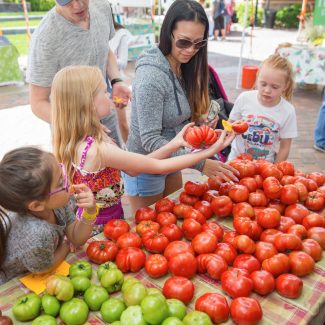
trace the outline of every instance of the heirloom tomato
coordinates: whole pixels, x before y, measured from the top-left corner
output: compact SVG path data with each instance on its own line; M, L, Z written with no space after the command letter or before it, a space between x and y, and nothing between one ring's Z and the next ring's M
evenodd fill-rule
M219 196L228 196L228 194L230 190L234 185L234 183L232 182L225 182L221 184L218 193L219 191Z
M227 243L233 246L234 248L235 246L235 237L239 235L238 234L236 231L229 231L225 233L224 232L223 241L223 242Z
M276 163L276 167L284 174L282 175L287 175L294 176L295 173L294 164L290 162L286 161L282 161L278 163Z
M153 278L158 278L164 275L168 272L168 262L166 258L162 255L158 254L153 254L148 257L145 264L145 269L149 276Z
M147 288L141 282L137 282L132 284L123 290L123 299L125 303L127 306L140 305L140 304L142 300L147 294Z
M325 197L320 193L316 191L311 191L313 192L309 192L306 199L304 203L306 207L310 210L315 211L319 211L323 209L325 205Z
M104 227L104 234L107 238L115 241L123 234L129 232L130 228L129 224L124 220L117 219L113 219L109 221L108 221Z
M259 294L263 296L270 294L274 289L275 287L275 280L273 276L270 272L263 270L256 270L250 274L250 276L253 282L254 291Z
M221 276L228 268L227 262L224 259L224 258L217 254L201 254L197 256L198 268L198 272L201 273L208 273L210 277L210 278L220 280Z
M116 298L110 298L102 304L100 311L102 319L106 322L111 323L116 322L114 321L119 321L122 313L126 308L126 307L122 299Z
M216 254L224 258L224 259L228 265L232 265L237 255L236 248L235 250L234 246L228 243L224 242L217 244L217 249L216 247L215 254Z
M310 255L314 260L316 262L322 259L322 249L318 242L312 239L304 239L302 243L302 250L306 253Z
M257 213L257 223L262 227L268 229L279 227L280 223L281 216L278 210L273 208L265 208Z
M248 254L239 254L235 259L233 263L233 265L235 268L244 269L251 273L254 271L262 269L261 268L261 264L257 258L252 255Z
M295 225L295 221L291 218L289 217L281 216L280 221L280 223L278 227L276 228L281 232L287 232L287 231L291 226ZM269 230L271 230L270 228Z
M236 159L229 162L229 165L236 169L239 173L239 178L241 179L245 177L250 177L254 176L256 171L255 167L255 163L249 160L238 160Z
M253 192L249 193L248 201L251 206L256 207L263 207L267 206L268 202L268 198L266 196L263 191L258 189L256 192Z
M309 174L307 174L307 178L311 179L315 181L319 187L323 185L324 185L325 181L325 174L320 172L313 172Z
M301 277L309 274L313 272L315 264L315 263L312 257L306 253L302 251L297 251L289 253L289 257L290 271L293 274Z
M193 255L195 254L191 244L184 241L174 241L169 243L164 252L164 255L167 259L168 260L174 256L175 256L181 253L188 252L192 254Z
M13 304L12 311L14 316L17 320L22 322L27 321L33 320L35 318L40 315L41 309L41 298L37 295L34 293L29 293L18 298L14 305Z
M111 262L107 262L105 263L100 265L97 270L97 276L99 280L100 280L104 273L109 270L114 269L118 268L117 267L117 265L115 263Z
M63 322L67 325L80 325L85 323L88 317L89 311L89 309L86 303L82 299L76 298L72 298L72 299L63 303L60 310L60 317Z
M131 305L133 306L130 306L122 312L120 320L117 324L115 322L110 325L113 325L139 325L147 325L147 322L144 320L142 312L141 307L136 305Z
M302 221L302 225L308 230L309 228L316 227L325 227L325 216L315 213L312 213L305 216Z
M164 296L168 299L172 298L177 299L181 301L185 304L188 304L192 299L194 295L194 284L188 279L184 277L178 276L174 276L169 278L164 282L163 289L162 289Z
M202 232L198 234L192 239L192 243L191 243L195 253L199 254L210 253L214 252L217 246L218 240L216 236L211 232L206 231L208 232Z
M304 217L311 213L310 212L306 207L301 204L292 204L286 207L284 216L292 218L295 222L296 223L301 224Z
M246 186L238 184L234 184L229 191L228 195L231 199L232 201L236 203L243 202L247 201L249 196L249 192Z
M238 217L233 220L233 225L235 229L238 233L242 235L246 235L254 240L258 240L259 239L262 232L262 228L258 225L256 221L250 219L245 217Z
M153 230L153 231L157 233L159 231L160 227L159 223L158 222L147 220L149 221L141 221L141 222L137 224L136 228L136 232L142 237L145 232Z
M170 272L175 276L179 276L189 278L193 277L196 273L197 269L197 261L193 254L192 254L188 252L183 252L171 257L168 262L168 267Z
M212 217L213 213L210 203L206 201L199 201L195 203L194 208L203 214L206 219L208 219Z
M298 298L301 294L303 286L303 282L300 278L295 275L291 274L282 274L277 278L275 283L277 292L281 295L285 297L293 299Z
M169 316L168 307L166 300L163 296L159 294L160 295L153 294L155 295L146 295L141 302L141 308L144 320L148 323L151 324L160 324Z
M323 227L311 227L313 228L309 228L307 233L307 237L313 239L319 243L323 250L325 249L325 228Z
M123 272L137 272L145 265L146 257L145 253L139 248L135 247L128 247L126 248L122 248L118 253L116 257L116 263L119 269Z
M189 128L185 135L185 140L194 148L200 148L212 145L216 142L219 136L217 132L213 129L206 125L202 125L198 127L196 126Z
M287 185L284 185L282 188L280 197L280 201L285 204L288 205L295 204L299 199L299 194L298 190L295 185L291 184Z
M256 299L248 297L238 297L231 302L230 309L230 313L232 318L236 324L243 325L253 325L258 323L262 319L263 315L262 309L259 303Z
M278 210L282 217L282 215L283 215L285 211L286 205L282 203L278 200L270 200L268 204L267 205L268 208L273 208Z
M247 122L243 120L238 120L231 123L232 129L235 133L240 134L241 134L247 131L249 126Z
M181 320L185 317L186 313L186 308L185 304L181 301L177 299L167 299L166 301L168 306L169 314L171 317L175 317Z
M45 314L48 315L55 317L58 315L60 308L60 303L57 298L48 294L44 294L41 299L41 306ZM90 282L88 278L84 277L86 279ZM79 277L74 277L77 278Z
M142 242L141 238L137 233L133 232L127 232L120 236L117 241L117 244L119 248L133 247L137 247L140 248L142 244Z
M208 183L207 181L210 190L216 190L218 191L221 184L222 183L224 182L222 178L218 176L216 176L212 178L209 177L208 179Z
M303 225L299 224L295 224L295 225L290 226L288 230L287 229L287 233L296 235L297 236L301 239L303 240L303 239L307 238L307 231L305 227Z
M267 259L273 256L278 253L275 247L272 243L260 241L256 243L255 256L261 263L266 259Z
M170 224L163 226L160 230L160 232L166 236L168 238L169 242L176 241L180 240L183 236L183 233L180 227L175 224Z
M257 189L262 189L263 187L263 182L264 180L262 176L260 175L253 175L255 176L251 176L255 179L257 185Z
M57 299L61 301L67 301L71 299L73 297L74 293L74 288L72 283L70 279L64 276L60 275L51 275L46 281L46 285L47 293L51 295L56 296Z
M280 231L276 229L267 229L263 231L260 237L260 240L266 242L272 243L274 246L275 239L280 233L281 235L281 231Z
M102 241L92 241L88 246L86 252L88 258L93 262L97 264L102 264L108 261L114 261L118 251L118 245L113 242L109 240L106 240Z
M157 216L157 221L158 223L161 227L170 224L175 224L177 223L177 219L175 215L171 212L159 212Z
M183 218L184 216L185 209L186 210L190 208L190 206L182 203L177 203L179 204L175 204L175 205L172 212L179 218Z
M74 289L74 291L78 294L85 292L90 286L91 284L91 282L89 278L84 276L76 276L70 279L73 285ZM55 297L51 296L52 297L56 299Z
M202 196L209 188L208 184L206 183L195 181L187 181L184 186L184 190L187 194L197 196Z
M155 209L156 213L165 212L172 212L175 205L175 202L169 198L166 197L166 198L159 199L155 204Z
M239 182L239 184L245 186L248 190L250 192L254 192L256 191L258 187L255 178L251 177L243 177Z
M224 232L223 228L216 222L214 221L210 222L208 222L204 224L203 223L202 229L203 233L205 231L210 232L217 237L217 240L220 241L222 240Z
M289 271L290 267L289 259L287 255L280 253L279 253L269 258L264 260L262 263L262 268L267 271L271 273L272 275L276 277L281 274L286 273Z
M306 199L308 194L308 190L306 186L303 183L299 182L295 182L294 185L297 188L298 192L299 200L300 202L304 202Z
M149 252L154 253L162 253L165 249L169 243L169 241L167 237L161 233L156 233L146 236L143 237L143 244L144 246Z
M240 236L236 236L234 241L235 247L238 251L244 253L249 254L253 254L255 251L255 243L252 239L245 235L238 235Z
M180 203L182 203L190 206L194 206L194 205L198 200L199 202L199 197L187 194L186 192L182 192L181 194L180 192L179 199ZM177 215L177 213L176 213L173 208L173 212ZM187 210L185 209L184 208L183 213Z
M246 269L232 268L224 272L221 276L221 282L222 288L229 296L233 298L245 296L249 296L253 288L253 282L250 277L249 273Z
M90 310L95 311L99 311L104 301L108 300L109 296L109 295L104 287L95 285L92 285L85 291L84 296L84 300L87 304Z
M89 278L93 277L92 276L92 265L88 262L83 260L79 260L72 264L69 268L69 274L70 278L73 278L75 276L85 276Z
M294 184L295 180L295 177L294 176L286 175L285 175L281 178L280 182L282 186L283 185Z
M195 209L191 207L184 211L184 219L190 218L194 219L200 223L201 225L205 223L206 222L206 218L205 217L202 213Z
M307 188L308 192L317 191L318 187L317 183L313 180L311 179L307 179Z
M282 187L282 186L279 181L276 177L271 176L264 179L263 184L263 189L266 196L271 199L279 199L281 195Z
M145 220L146 221L150 220L152 221L156 221L156 211L149 207L143 207L141 208L140 208L136 211L135 218L136 223L138 223Z
M276 248L279 252L286 252L294 250L301 250L302 246L302 244L301 239L297 236L293 234L285 233L287 234L279 234L275 239L274 244Z
M246 202L241 202L234 205L232 210L232 214L234 218L239 217L247 217L254 220L255 214L253 207L248 203Z
M206 201L210 203L211 204L212 199L213 199L219 196L219 192L215 190L210 190L206 191L202 196L201 199L204 201Z
M188 219L185 219L182 225L182 230L186 239L188 240L192 240L197 234L201 233L202 229L202 225L197 221L196 220L191 218L186 218Z
M113 293L121 290L124 280L124 276L122 272L117 268L113 268L109 270L108 270L104 273L100 279L100 282L102 286L106 289L108 293Z
M271 164L264 164L261 168L261 176L265 179L269 177L273 177L277 179L279 181L282 179L283 175L283 174L275 165ZM264 188L264 185L263 186Z
M233 205L232 200L227 196L220 196L218 197L213 199L211 203L211 206L212 210L217 217L225 217L230 215L232 211Z

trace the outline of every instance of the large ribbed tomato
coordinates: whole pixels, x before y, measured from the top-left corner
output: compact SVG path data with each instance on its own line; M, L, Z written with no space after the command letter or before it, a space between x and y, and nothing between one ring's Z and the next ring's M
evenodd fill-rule
M191 128L186 132L185 136L185 140L191 145L195 148L200 148L204 147L209 146L216 142L220 135L221 134L215 131L215 130L211 128L206 125L203 125L199 126L195 126Z

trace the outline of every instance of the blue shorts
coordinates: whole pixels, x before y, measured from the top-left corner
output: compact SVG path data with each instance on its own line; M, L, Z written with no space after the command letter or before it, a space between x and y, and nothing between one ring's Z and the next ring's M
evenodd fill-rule
M133 196L137 196L144 197L157 195L164 192L166 177L169 175L163 175L143 174L137 175L139 176L132 177L122 172L123 179L125 191L128 195ZM180 172L169 174L170 175L175 175Z

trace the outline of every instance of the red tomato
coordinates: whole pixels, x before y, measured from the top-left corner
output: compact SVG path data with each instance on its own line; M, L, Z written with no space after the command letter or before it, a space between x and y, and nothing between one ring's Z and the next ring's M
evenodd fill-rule
M309 238L313 239L319 243L323 250L325 249L325 228L321 227L313 227L309 229L308 230L307 234L308 238Z
M255 192L257 190L258 186L256 181L255 178L251 177L245 177L240 180L239 184L245 186L248 190L250 192Z
M230 306L230 313L232 318L236 324L243 325L253 325L258 323L262 319L263 315L262 309L258 301L255 299L247 297L240 297L233 300Z
M264 260L262 263L262 268L267 271L271 273L272 275L276 277L281 274L286 273L288 272L290 267L289 260L288 256L282 253L279 253L269 258Z
M157 216L157 222L158 222L160 226L164 226L170 224L175 224L177 223L177 219L175 215L171 212L159 212Z
M213 322L213 323L217 324L228 321L229 315L229 307L227 301L223 295L216 293L205 293L196 300L195 306L195 310L197 310L206 313L210 317Z
M301 204L291 204L293 205L289 205L285 210L285 216L288 217L292 218L295 222L296 223L301 224L304 217L308 215L310 213L306 207Z
M295 180L296 180L294 176L286 175L284 175L280 181L281 185L283 185L294 184Z
M208 190L209 190L208 184L206 183L195 181L187 181L184 186L184 189L187 194L197 196L201 196Z
M169 241L167 237L161 233L155 233L148 236L144 236L142 239L144 247L150 252L153 253L160 253L164 252L165 249L169 243Z
M306 207L310 210L315 211L319 211L323 209L325 205L325 197L320 193L316 191L311 191L313 192L309 192L306 199L304 203Z
M278 235L282 232L276 229L267 229L263 231L260 237L260 240L263 241L271 243L274 245L275 240Z
M325 185L322 186L317 189L317 190L324 198L325 196Z
M149 221L147 220L155 221L156 219L156 211L149 207L142 207L144 208L140 208L136 211L135 218L136 223L138 223L144 220Z
M217 246L218 240L216 236L213 233L209 232L202 232L198 234L192 239L192 246L196 254L203 254L210 253L214 252Z
M245 177L251 177L255 175L255 163L249 160L239 160L235 159L235 160L229 162L229 166L230 165L239 171L239 178L241 179Z
M168 267L170 272L175 276L179 276L189 278L193 277L196 273L197 269L197 261L193 254L192 254L188 252L184 252L171 257L168 262Z
M202 226L199 222L194 219L190 218L186 218L188 219L185 219L182 225L182 230L184 235L187 240L191 240L198 234L202 231Z
M287 175L294 176L295 171L293 163L286 161L282 161L278 163L277 162L276 167L284 174L282 175Z
M97 264L102 264L108 261L114 261L116 256L118 252L118 247L116 244L109 240L104 240L102 241L92 241L88 246L86 252L88 258L93 262Z
M285 297L293 299L298 298L301 294L303 286L303 281L298 277L292 274L281 274L276 280L276 289L279 294Z
M211 278L216 280L220 280L221 276L228 268L227 262L224 259L224 258L219 255L215 254L201 254L197 256L198 272L201 273L205 273L207 272Z
M281 252L286 252L294 250L301 250L302 246L302 244L301 239L297 236L293 234L287 234L279 234L275 239L275 240L274 244L278 251Z
M223 242L227 243L231 245L235 248L235 237L238 236L238 233L234 231L229 231L225 233L224 232L223 241Z
M149 255L145 263L145 269L149 276L153 278L158 278L164 275L168 272L168 262L166 258L162 255L158 254L152 254L154 255Z
M155 209L156 213L165 212L172 212L175 205L175 202L169 198L161 198L163 199L159 199L155 204Z
M295 222L292 218L288 217L281 216L280 223L280 225L276 228L280 231L283 232L287 232L287 231L291 226L295 224Z
M209 146L216 142L218 138L218 134L215 130L211 128L206 125L202 125L198 127L196 126L189 128L185 135L185 139L192 147L196 148L200 148L204 147Z
M253 254L255 251L255 242L247 236L245 235L238 235L240 236L236 236L234 241L235 247L239 252L249 254Z
M225 182L221 184L219 190L219 196L228 196L228 194L230 190L234 185L234 183L230 182Z
M179 201L184 204L191 206L193 206L198 200L199 202L199 197L187 194L186 192L181 192L179 196ZM173 212L177 215L174 210L176 209L173 209ZM186 212L186 209L184 209L183 212L183 214L185 210Z
M258 270L251 273L250 276L253 282L254 289L253 290L260 295L264 296L269 294L274 290L275 286L275 280L273 276L270 272L263 270Z
M325 180L325 174L320 172L313 172L309 174L307 174L307 178L311 179L317 183L318 187L322 186L323 184L324 186Z
M183 236L183 233L180 227L179 227L175 224L164 225L160 230L160 232L166 236L168 238L169 242L176 241L180 240Z
M242 203L238 203L233 206L232 214L234 218L239 217L247 217L251 219L254 219L255 215L253 207L248 203L246 202L240 202Z
M246 186L238 184L236 184L232 186L232 187L229 191L228 195L234 203L244 202L248 200L249 192Z
M275 177L269 176L271 177L267 177L263 182L263 189L266 196L271 199L276 199L280 198L282 189L282 186L277 178Z
M290 226L288 230L287 229L287 233L296 235L297 236L301 239L303 240L303 239L307 238L307 231L305 227L299 224L295 224L295 225Z
M272 208L274 208L278 210L282 217L282 215L283 215L285 211L286 205L282 203L278 200L272 200L268 203L267 207Z
M199 222L201 225L205 223L206 221L206 219L204 215L199 211L191 207L190 208L185 210L184 213L184 219L186 219L190 218L195 220Z
M261 242L256 243L255 255L258 260L262 263L264 260L269 258L273 256L278 253L275 247L272 243L260 241Z
M208 179L208 183L209 189L213 190L217 190L218 191L221 184L222 182L223 184L223 179L221 177L217 176L213 177L215 178L211 178L209 177Z
M162 291L164 295L167 299L177 299L181 301L185 304L188 304L192 299L194 295L194 284L188 279L184 277L174 276L168 279L167 279L163 286Z
M125 247L127 248L122 248L118 253L115 261L118 267L123 273L128 272L137 272L145 265L146 257L145 253L139 248L135 247Z
M260 174L263 166L266 165L270 165L271 163L266 160L262 158L258 158L260 159L254 160L254 161L256 169L256 174Z
M235 133L240 134L241 134L247 131L247 130L249 126L247 122L243 120L238 120L233 122L232 123L232 129Z
M142 242L140 236L136 233L132 232L128 232L120 236L117 241L117 244L119 248L133 247L137 247L140 248L142 244Z
M317 183L313 180L311 179L307 179L307 188L308 192L317 191L318 187Z
M179 218L183 218L184 217L184 213L188 208L189 210L190 206L182 203L178 203L177 205L176 203L173 209L173 213Z
M279 211L273 208L265 208L257 213L257 219L256 217L257 222L261 227L269 229L278 227L280 224L281 215L280 215Z
M206 201L199 201L195 203L194 208L203 214L206 219L208 219L212 217L213 213L210 203Z
M255 207L255 206L264 207L267 205L268 201L268 200L263 191L262 190L258 190L255 192L251 192L249 195L248 201L249 203L250 204Z
M232 268L224 272L221 276L221 282L222 288L230 297L234 298L246 296L249 296L253 288L253 282L250 277L249 273L246 269Z
M123 234L129 232L130 228L129 224L124 220L116 219L112 219L105 224L104 229L104 233L105 237L115 241Z
M169 243L164 252L164 256L168 259L166 260L170 260L171 257L175 256L180 253L187 252L191 253L193 255L195 254L191 244L183 241L175 241Z
M228 265L232 265L237 255L236 249L231 244L222 242L217 244L217 249L216 247L215 254L216 254L224 258L224 259Z
M141 236L146 232L152 230L157 233L159 231L160 227L160 226L157 222L151 221L144 221L146 220L142 221L136 226L136 232Z
M211 207L214 213L217 217L225 217L231 214L233 206L233 204L230 198L226 196L220 196L218 197L213 199L211 203Z
M275 177L276 179L280 181L283 176L283 174L275 165L271 164L264 164L261 168L261 176L265 179L269 177Z
M293 204L297 202L299 198L299 194L297 189L295 185L290 184L288 185L284 185L281 192L280 201L285 204L289 205Z
M307 187L302 183L300 182L295 182L294 185L297 188L298 192L299 200L300 202L304 202L306 200L308 193Z
M302 250L306 253L310 255L314 260L316 262L322 259L322 249L318 242L312 239L306 239L302 241Z
M202 229L202 231L204 231L210 232L214 235L215 235L218 241L221 241L223 237L224 232L221 226L216 222L210 222L203 224Z
M313 272L314 270L315 263L312 257L308 254L302 251L294 251L296 252L291 252L289 255L289 261L291 273L293 274L301 277L309 274Z
M235 259L233 263L233 265L235 268L244 269L251 273L254 271L262 269L261 268L261 263L253 256L249 254L239 254Z
M203 194L201 198L203 201L207 201L207 202L211 203L212 199L213 199L219 196L219 192L215 190L209 190L207 191Z
M302 225L308 230L309 228L316 227L324 227L325 225L325 217L319 214L313 213L312 213L305 216L302 221Z
M262 228L258 225L256 221L251 220L248 218L238 217L233 220L233 225L235 229L239 234L246 235L254 240L258 240L259 239L262 232Z

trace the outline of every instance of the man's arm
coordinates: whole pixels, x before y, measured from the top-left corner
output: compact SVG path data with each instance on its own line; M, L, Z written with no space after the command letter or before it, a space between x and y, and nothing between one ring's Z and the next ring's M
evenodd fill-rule
M30 101L32 112L39 118L45 121L46 122L50 123L51 119L51 107L49 98L50 96L50 87L43 87L30 84Z

